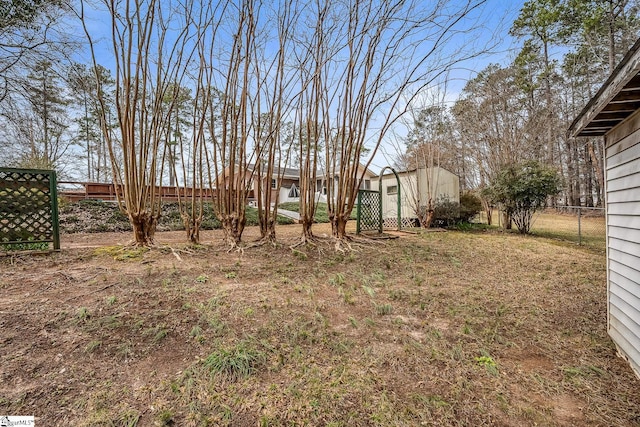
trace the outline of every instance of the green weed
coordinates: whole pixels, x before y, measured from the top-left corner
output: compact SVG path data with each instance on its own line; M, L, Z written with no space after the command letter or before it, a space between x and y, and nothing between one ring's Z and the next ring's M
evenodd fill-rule
M111 256L114 260L121 261L138 261L142 260L144 255L149 249L146 247L134 247L134 248L119 246L107 246L95 249L94 254L97 255L104 255Z
M351 305L355 304L355 301L353 293L351 289L345 289L344 287L340 286L338 289L338 294L341 296L344 303Z
M91 353L101 347L102 343L100 340L93 340L85 347L85 351L88 353Z
M570 378L575 377L584 377L593 375L602 376L606 375L605 371L597 367L592 365L587 365L589 366L573 367L564 368L563 371L566 376Z
M204 337L202 328L198 325L195 325L190 332L190 337L197 341L197 342L202 343L205 341L205 337Z
M364 285L362 285L362 289L364 290L366 294L373 298L375 295L375 290L372 288L368 286Z
M254 374L261 365L265 363L266 359L265 355L261 352L249 347L245 343L241 343L233 347L220 349L210 354L204 361L204 365L211 373L217 373L234 380Z
M329 283L334 286L341 286L345 284L346 283L344 274L340 273L336 273L334 276L329 279Z
M307 254L301 251L294 249L293 250L293 255L297 258L304 261L305 260L309 259L308 258Z
M195 278L195 282L198 283L206 283L209 281L209 277L207 275L203 274L202 274Z
M487 371L488 372L493 375L497 375L498 371L497 366L497 364L493 358L489 355L485 353L481 356L475 358L476 363L481 366L485 367Z
M80 322L86 322L91 316L89 311L87 307L83 307L79 308L77 313L76 315L76 319Z
M382 304L380 305L375 305L375 310L378 315L388 315L392 313L393 309L392 305L390 304Z
M113 423L114 426L123 427L136 427L140 418L140 413L133 409L129 409L119 414L116 418Z
M157 419L158 423L155 425L163 426L161 427L168 426L173 426L175 422L174 421L174 414L172 410L166 409L162 409L157 415Z

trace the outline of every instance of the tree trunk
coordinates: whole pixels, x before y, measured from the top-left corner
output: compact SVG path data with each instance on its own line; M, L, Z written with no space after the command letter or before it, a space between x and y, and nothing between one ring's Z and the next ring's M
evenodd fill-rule
M571 207L576 205L576 190L577 180L575 170L575 165L577 161L573 154L572 139L568 137L565 142L566 147L567 163L568 187L568 203Z
M141 212L128 214L133 229L134 239L135 239L134 244L137 246L150 246L154 244L154 237L157 225L158 217L149 213L145 211Z
M425 216L423 225L421 225L425 228L429 228L432 226L435 216L435 210L433 209L428 209Z
M181 215L185 229L187 239L190 243L197 244L200 242L199 235L200 228L201 218L198 218L194 220L186 213L182 213Z
M585 206L590 207L594 207L593 190L593 164L591 158L589 154L589 150L587 146L585 146L583 155L585 164L584 170L585 172Z
M575 184L574 189L574 206L582 206L582 188L580 176L580 156L578 148L578 144L576 139L572 138L571 148L574 167L574 172L573 179Z
M221 224L224 232L224 237L226 242L230 247L234 248L238 246L241 241L241 237L243 232L246 221L246 219L240 219L234 215L227 215L222 218Z
M313 220L307 220L306 218L302 218L302 240L303 242L307 242L313 239L314 236L312 230Z
M435 215L435 211L433 206L433 202L430 197L424 210L420 209L419 218L421 228L431 228Z
M348 215L336 215L331 218L332 230L332 236L336 238L341 240L346 238L346 227L348 220Z
M602 206L603 198L604 179L603 164L601 158L597 156L595 150L594 146L593 141L589 141L588 146L590 156L596 172L597 196L597 206Z
M261 240L271 242L276 242L276 231L275 229L276 221L270 214L267 219L265 224L261 225Z
M616 14L614 9L615 7L612 1L609 2L608 19L608 42L609 46L608 53L609 73L612 73L615 68L615 53L616 49L615 36L615 28Z
M512 219L510 214L509 214L505 211L502 212L503 218L503 228L507 230L511 230L512 228Z
M492 207L488 200L482 199L481 198L482 205L487 217L487 225L492 225Z

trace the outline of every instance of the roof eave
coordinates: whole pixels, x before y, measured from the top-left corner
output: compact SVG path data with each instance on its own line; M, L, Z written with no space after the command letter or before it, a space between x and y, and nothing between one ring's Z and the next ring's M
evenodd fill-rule
M572 137L585 136L600 136L605 134L616 125L587 130L589 125L593 122L597 115L600 114L622 90L640 71L640 40L639 38L633 46L618 65L596 94L587 104L569 127L569 133Z

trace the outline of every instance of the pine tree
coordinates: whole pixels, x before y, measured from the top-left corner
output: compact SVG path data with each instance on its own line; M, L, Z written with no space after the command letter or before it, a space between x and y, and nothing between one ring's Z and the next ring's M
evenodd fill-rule
M30 126L34 133L31 139L30 156L41 160L41 164L55 165L67 151L72 141L65 139L65 133L69 125L67 109L69 101L60 77L49 61L39 61L32 70L25 85L25 94L31 108L33 120Z

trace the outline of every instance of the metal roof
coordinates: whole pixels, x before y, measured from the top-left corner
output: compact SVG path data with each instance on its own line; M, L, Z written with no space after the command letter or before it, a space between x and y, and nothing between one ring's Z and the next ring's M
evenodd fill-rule
M596 94L587 104L569 127L569 133L573 136L577 137L600 136L604 135L640 108L640 39L638 39Z

